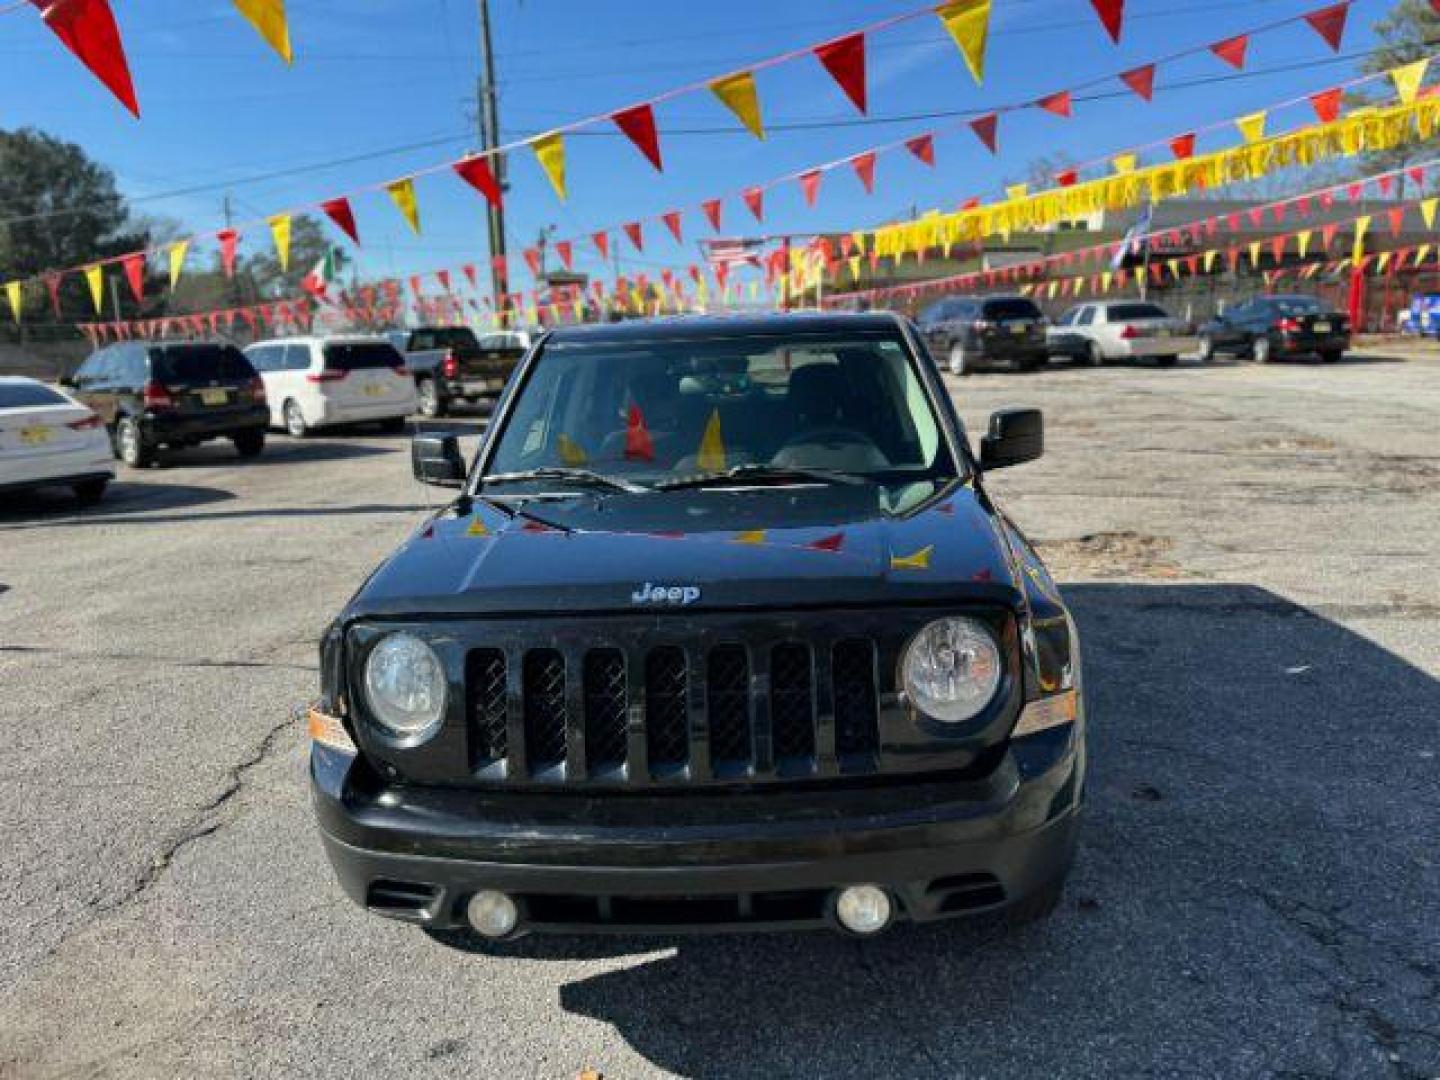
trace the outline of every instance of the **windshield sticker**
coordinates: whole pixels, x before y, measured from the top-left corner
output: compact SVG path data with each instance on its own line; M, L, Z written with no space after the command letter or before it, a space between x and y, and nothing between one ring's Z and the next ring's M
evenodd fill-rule
M632 402L628 411L625 446L625 459L654 462L655 458L653 442L638 404Z
M805 545L808 549L822 551L837 552L841 550L844 542L844 533L840 532L822 538Z
M467 535L473 537L481 537L489 535L489 531L482 520L477 515L465 532Z
M891 570L928 570L935 545L929 545L909 555L903 556L891 555Z
M704 472L723 472L727 467L725 450L722 437L720 415L718 409L713 409L702 437L696 461L697 468Z
M588 461L588 457L584 449L574 440L562 432L557 438L557 450L564 465L573 467L585 465Z

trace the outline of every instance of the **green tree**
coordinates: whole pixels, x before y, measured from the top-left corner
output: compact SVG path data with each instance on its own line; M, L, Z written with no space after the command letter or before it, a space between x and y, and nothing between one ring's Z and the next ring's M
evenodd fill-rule
M268 246L244 260L242 268L251 282L256 296L264 298L289 297L300 293L300 283L328 252L332 252L337 273L348 265L348 255L332 242L317 219L308 215L297 215L292 220L288 270L282 268L273 246Z
M1360 65L1362 72L1369 74L1382 73L1433 54L1440 45L1440 17L1428 0L1398 0L1387 14L1377 21L1373 28L1379 42ZM1435 154L1432 142L1411 144L1364 156L1360 164L1359 175L1370 175L1404 167L1411 162L1422 160ZM1381 86L1380 95L1393 92L1393 87ZM1402 176L1399 187L1403 196L1405 180Z

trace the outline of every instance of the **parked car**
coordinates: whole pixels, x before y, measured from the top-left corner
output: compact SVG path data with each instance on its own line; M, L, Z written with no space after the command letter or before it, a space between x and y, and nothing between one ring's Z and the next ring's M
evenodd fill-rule
M918 320L921 332L932 356L956 376L968 375L982 368L1005 366L1021 371L1031 371L1041 366L1047 361L1046 322L1038 306L1028 298L1019 296L952 297L933 305L921 314Z
M631 322L556 329L536 343L468 468L454 434L423 434L411 446L416 479L453 490L455 501L425 521L368 579L323 636L320 697L309 713L313 801L326 851L347 894L372 912L443 931L466 925L494 940L537 931L830 927L869 936L893 924L999 910L1022 923L1053 910L1072 859L1085 783L1084 716L1077 631L1049 572L986 491L990 472L1040 456L1044 423L1035 409L997 411L975 452L911 326L894 314L796 314Z
M272 426L281 427L292 437L303 438L313 429L329 426L379 422L385 430L402 431L406 420L417 408L416 386L401 356L385 338L369 336L311 337L282 338L249 346L245 353L264 381Z
M111 435L117 456L130 467L141 468L154 462L161 447L179 448L218 438L229 438L242 458L257 457L263 450L269 414L264 383L239 348L223 343L162 343L126 342L107 346L90 355L72 378L61 381L102 418Z
M438 327L393 331L386 335L404 357L415 379L421 414L430 418L444 416L454 401L461 400L473 404L484 398L497 398L528 347L528 337L500 330L478 339L470 329L463 327Z
M1098 366L1113 360L1138 358L1153 359L1159 366L1173 366L1181 355L1196 351L1198 341L1189 324L1172 316L1159 305L1140 301L1108 301L1080 304L1066 311L1047 332L1047 345L1051 359L1063 358Z
M1333 310L1313 296L1260 296L1243 302L1201 327L1199 349L1202 361L1223 353L1247 356L1262 364L1283 356L1317 354L1326 362L1337 362L1352 343L1348 315Z
M115 474L114 460L104 423L95 412L62 391L30 378L0 375L0 493L47 487L69 487L83 504L98 502Z
M1423 336L1440 337L1440 293L1413 294L1410 307L1399 311L1397 318L1397 328L1400 333Z

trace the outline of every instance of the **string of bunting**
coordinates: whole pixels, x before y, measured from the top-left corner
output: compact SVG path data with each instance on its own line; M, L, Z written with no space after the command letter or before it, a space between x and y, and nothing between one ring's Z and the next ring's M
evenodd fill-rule
M624 133L657 170L664 170L653 106L701 88L715 95L757 138L765 135L754 78L756 72L810 54L816 58L863 114L868 105L864 42L867 36L917 18L935 16L952 38L975 82L983 84L992 0L953 0L907 11L826 42L769 58L742 70L678 88L628 108L586 118L538 136L424 169L400 178L226 228L208 236L195 236L160 247L116 256L85 266L45 272L29 280L47 280L79 271L91 276L100 267L141 265L151 256L166 256L173 284L193 243L214 238L227 273L232 273L242 232L260 226L268 232L282 266L287 263L292 216L312 209L323 213L352 243L361 244L352 199L364 192L382 191L415 234L422 232L416 180L436 173L451 172L493 204L499 204L503 197L489 158L528 146L562 200L567 190L564 134L608 122ZM1000 115L1030 108L1069 118L1076 92L1117 78L1147 101L1153 97L1156 67L1185 56L1209 51L1243 67L1245 53L1213 43L1180 50L1143 66L1022 101L1000 105L956 127L973 131L992 152L998 152L998 122ZM779 185L798 181L807 203L814 205L823 174L839 168L853 169L867 191L873 191L877 155L903 149L927 166L935 166L934 140L944 129L904 139L740 190L739 197L757 220L763 220L764 193ZM1313 27L1334 50L1339 48L1352 0L1344 1L1257 27L1225 41L1247 43L1257 34L1303 21ZM284 31L285 55L289 55L283 3L278 0L234 0L269 38ZM625 222L618 227L637 249L643 249L645 222L662 223L678 242L683 242L682 211L670 210L656 216ZM1123 17L1123 0L1090 0L1105 28L1118 41ZM716 233L721 230L722 196L698 204ZM613 226L589 237L602 258L607 258ZM558 242L556 248L568 269L576 240ZM529 248L523 255L533 272L536 252ZM508 278L509 266L495 267Z

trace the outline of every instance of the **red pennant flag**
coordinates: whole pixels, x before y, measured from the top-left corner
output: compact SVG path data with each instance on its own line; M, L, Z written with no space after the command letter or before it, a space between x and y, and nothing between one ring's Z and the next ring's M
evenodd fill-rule
M1274 217L1276 224L1280 224L1284 222L1286 211L1286 204L1281 203L1276 205L1272 209L1272 213Z
M862 114L867 113L867 106L864 35L859 32L816 47L813 52L852 102Z
M867 194L873 194L874 188L874 175L876 160L876 153L872 151L858 155L851 159L852 166Z
M1328 210L1334 207L1335 197L1332 191L1327 191L1320 193L1320 200L1324 209Z
M1078 179L1078 169L1070 168L1063 171L1055 175L1055 180L1059 187L1064 187L1074 186Z
M602 231L592 234L592 240L596 247L602 259L609 260L609 241L607 232Z
M1332 123L1338 118L1343 100L1344 88L1337 87L1310 95L1309 100L1319 120L1323 123Z
M1243 34L1212 44L1209 48L1215 55L1237 70L1244 69L1249 40L1249 34Z
M1114 42L1118 44L1123 30L1124 4L1125 0L1091 0L1093 6L1105 29Z
M721 216L722 202L719 198L706 201L702 203L702 209L713 230L719 232L721 228Z
M653 441L638 404L633 402L629 405L624 455L627 460L636 460L650 462L655 461Z
M1263 227L1264 207L1253 207L1246 211L1249 220L1256 229Z
M422 290L420 279L418 275L412 275L409 279L409 285L412 296L419 298Z
M763 189L759 187L752 187L742 191L742 199L758 222L763 221Z
M1330 46L1336 53L1340 50L1350 4L1350 0L1305 14L1304 19Z
M1416 166L1407 169L1406 175L1417 186L1423 187L1425 180L1425 170L1423 166Z
M1144 100L1148 102L1153 101L1154 84L1156 69L1156 65L1152 63L1121 73L1119 77L1128 87Z
M491 206L498 207L502 205L502 192L487 158L483 156L471 156L453 164L453 168L459 177L483 195Z
M798 178L807 206L814 207L817 197L822 174L819 169L814 169L801 174Z
M41 11L43 20L62 42L125 106L138 119L140 113L123 46L108 0L67 0L61 3L50 0L30 0Z
M638 253L643 251L643 235L641 223L637 221L626 223L622 226L623 230Z
M355 244L359 245L358 231L351 207L347 198L340 197L321 203L321 209Z
M234 229L225 229L216 234L219 244L224 273L227 278L233 278L235 269L236 251L239 235Z
M1388 210L1387 213L1392 236L1398 238L1402 230L1405 211L1403 207L1397 207Z
M843 546L845 536L844 532L838 532L813 541L805 546L808 550L839 552Z
M683 244L682 223L681 211L671 211L662 215L662 220L673 236L677 244Z
M124 256L121 260L125 276L129 284L132 294L137 302L144 302L144 277L145 257L143 252Z
M1328 251L1332 245L1338 230L1338 223L1332 223L1322 227L1321 237L1322 241L1322 247Z
M1360 201L1363 195L1364 187L1362 182L1355 182L1347 185L1346 192L1348 200L1352 202Z
M905 140L905 146L918 160L930 167L935 166L934 145L933 136L928 134Z
M969 125L980 140L993 154L997 152L997 137L998 113L992 112L985 115L971 120Z
M1303 217L1308 217L1310 210L1310 201L1309 196L1299 196L1294 201L1294 205L1298 216Z
M1037 100L1035 104L1039 107L1055 115L1067 118L1072 117L1072 96L1070 91L1065 90L1048 95Z
M557 254L564 268L568 271L573 270L573 243L569 240L560 240L555 243Z
M1390 196L1395 184L1395 178L1393 174L1380 175L1377 179L1377 186L1382 197Z
M1271 243L1271 250L1273 259L1277 264L1282 261L1286 247L1287 237L1282 235L1272 238Z
M1187 159L1193 157L1196 141L1196 134L1192 132L1171 138L1169 145L1174 156L1177 160Z
M445 269L441 269L436 272L436 277L442 289L448 293L451 289L451 275L449 270Z
M611 118L625 135L629 138L658 171L663 171L663 167L652 106L648 104L641 104L613 114Z
M49 294L54 314L58 321L61 316L61 312L59 292L63 276L60 272L45 276L45 281Z
M523 252L523 257L532 275L537 278L540 276L541 270L540 254L537 248L525 248Z

